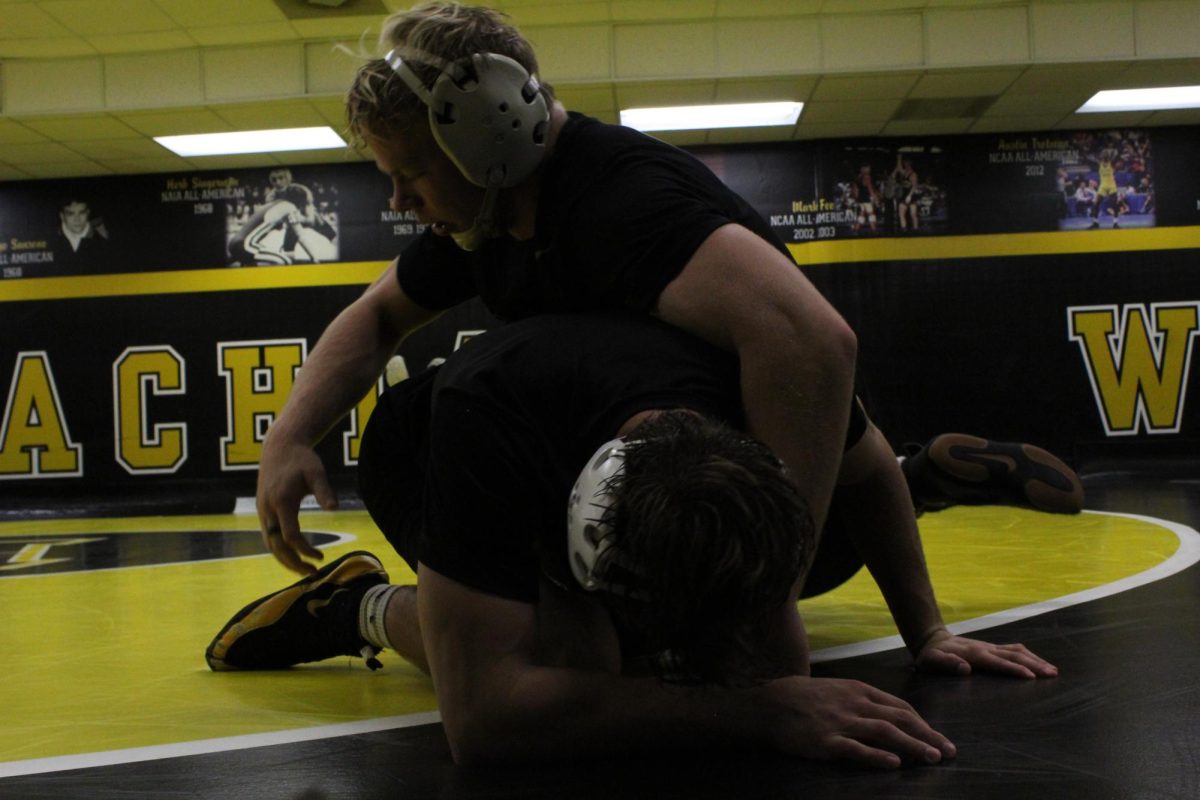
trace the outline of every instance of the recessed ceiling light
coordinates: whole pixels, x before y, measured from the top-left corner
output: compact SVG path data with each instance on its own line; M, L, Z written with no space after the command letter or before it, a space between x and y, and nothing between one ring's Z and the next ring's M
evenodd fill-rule
M154 137L155 141L177 154L183 157L327 149L347 146L344 141L330 126L248 131Z
M688 130L793 125L797 120L804 103L796 102L768 102L758 103L665 107L623 109L620 113L621 124L643 131Z
M1092 96L1087 102L1078 109L1076 113L1090 113L1126 111L1179 109L1200 107L1200 86L1182 86L1178 87L1166 87L1101 91Z

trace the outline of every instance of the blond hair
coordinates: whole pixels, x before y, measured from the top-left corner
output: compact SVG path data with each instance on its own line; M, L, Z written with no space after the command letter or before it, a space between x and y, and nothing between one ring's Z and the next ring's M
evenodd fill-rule
M429 86L439 75L438 67L420 63L420 54L426 54L451 62L479 53L494 53L506 56L518 62L532 75L538 72L537 60L531 45L507 20L507 15L491 8L462 5L456 2L425 2L407 11L395 12L385 20L379 39L380 50L396 49L409 54L414 72ZM346 96L347 119L350 133L355 144L361 144L368 134L381 135L405 129L425 116L425 107L383 59L373 58L361 65ZM552 88L543 83L540 87L549 104L554 98Z

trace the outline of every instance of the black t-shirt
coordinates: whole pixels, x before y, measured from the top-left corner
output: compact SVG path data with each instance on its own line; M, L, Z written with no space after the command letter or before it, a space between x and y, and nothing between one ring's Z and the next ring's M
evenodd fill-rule
M464 252L448 238L425 232L399 256L397 275L401 287L416 304L431 310L443 310L478 294L494 316L507 321L541 313L622 309L645 311L653 309L663 288L676 277L708 236L722 225L737 223L751 229L790 258L790 254L759 214L691 154L635 131L571 113L543 167L534 239L523 243L506 238L489 241L473 253Z
M571 589L575 585L567 560L566 513L570 490L586 460L634 414L649 409L688 408L735 426L743 425L737 357L678 329L641 314L541 315L497 328L471 339L442 366L433 389L428 468L424 490L424 527L418 559L440 573L482 592L525 602L536 602L541 575ZM865 429L866 419L856 403L846 446L856 443Z
M735 425L741 424L737 358L679 330L644 315L586 315L545 315L496 328L469 341L441 367L434 389L421 561L444 575L480 591L526 602L536 602L540 574L569 586L573 584L566 554L566 509L570 491L584 462L634 414L652 408L689 408Z

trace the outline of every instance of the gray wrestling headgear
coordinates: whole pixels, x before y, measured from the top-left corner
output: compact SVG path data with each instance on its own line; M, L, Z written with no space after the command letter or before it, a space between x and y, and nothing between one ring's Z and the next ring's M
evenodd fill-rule
M469 182L488 190L475 228L493 236L495 202L499 189L515 186L531 175L545 155L545 140L549 128L550 110L537 80L518 62L506 56L492 53L479 53L451 62L432 54L396 48L388 52L384 60L427 107L430 127L437 143ZM431 87L427 87L410 66L409 61L434 67L441 71Z
M602 445L586 463L572 490L568 504L567 525L568 556L573 574L580 585L588 591L612 588L596 575L596 567L602 555L611 545L611 528L604 519L605 513L611 506L611 483L624 466L626 442L621 439L614 439Z

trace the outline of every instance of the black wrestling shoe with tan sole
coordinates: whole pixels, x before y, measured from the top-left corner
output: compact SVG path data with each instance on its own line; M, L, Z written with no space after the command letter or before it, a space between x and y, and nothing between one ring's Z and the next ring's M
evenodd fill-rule
M1030 444L992 441L964 434L948 433L934 438L923 447L914 449L902 463L917 512L934 511L956 505L1013 505L1052 513L1079 514L1083 505L1083 487L1074 471L1053 454Z
M205 651L207 663L213 671L283 669L294 665L340 656L362 656L372 670L381 666L375 657L379 651L359 636L358 611L363 596L370 587L388 582L388 576L379 560L367 551L356 551L343 556L288 587L253 602L237 613L220 631Z

